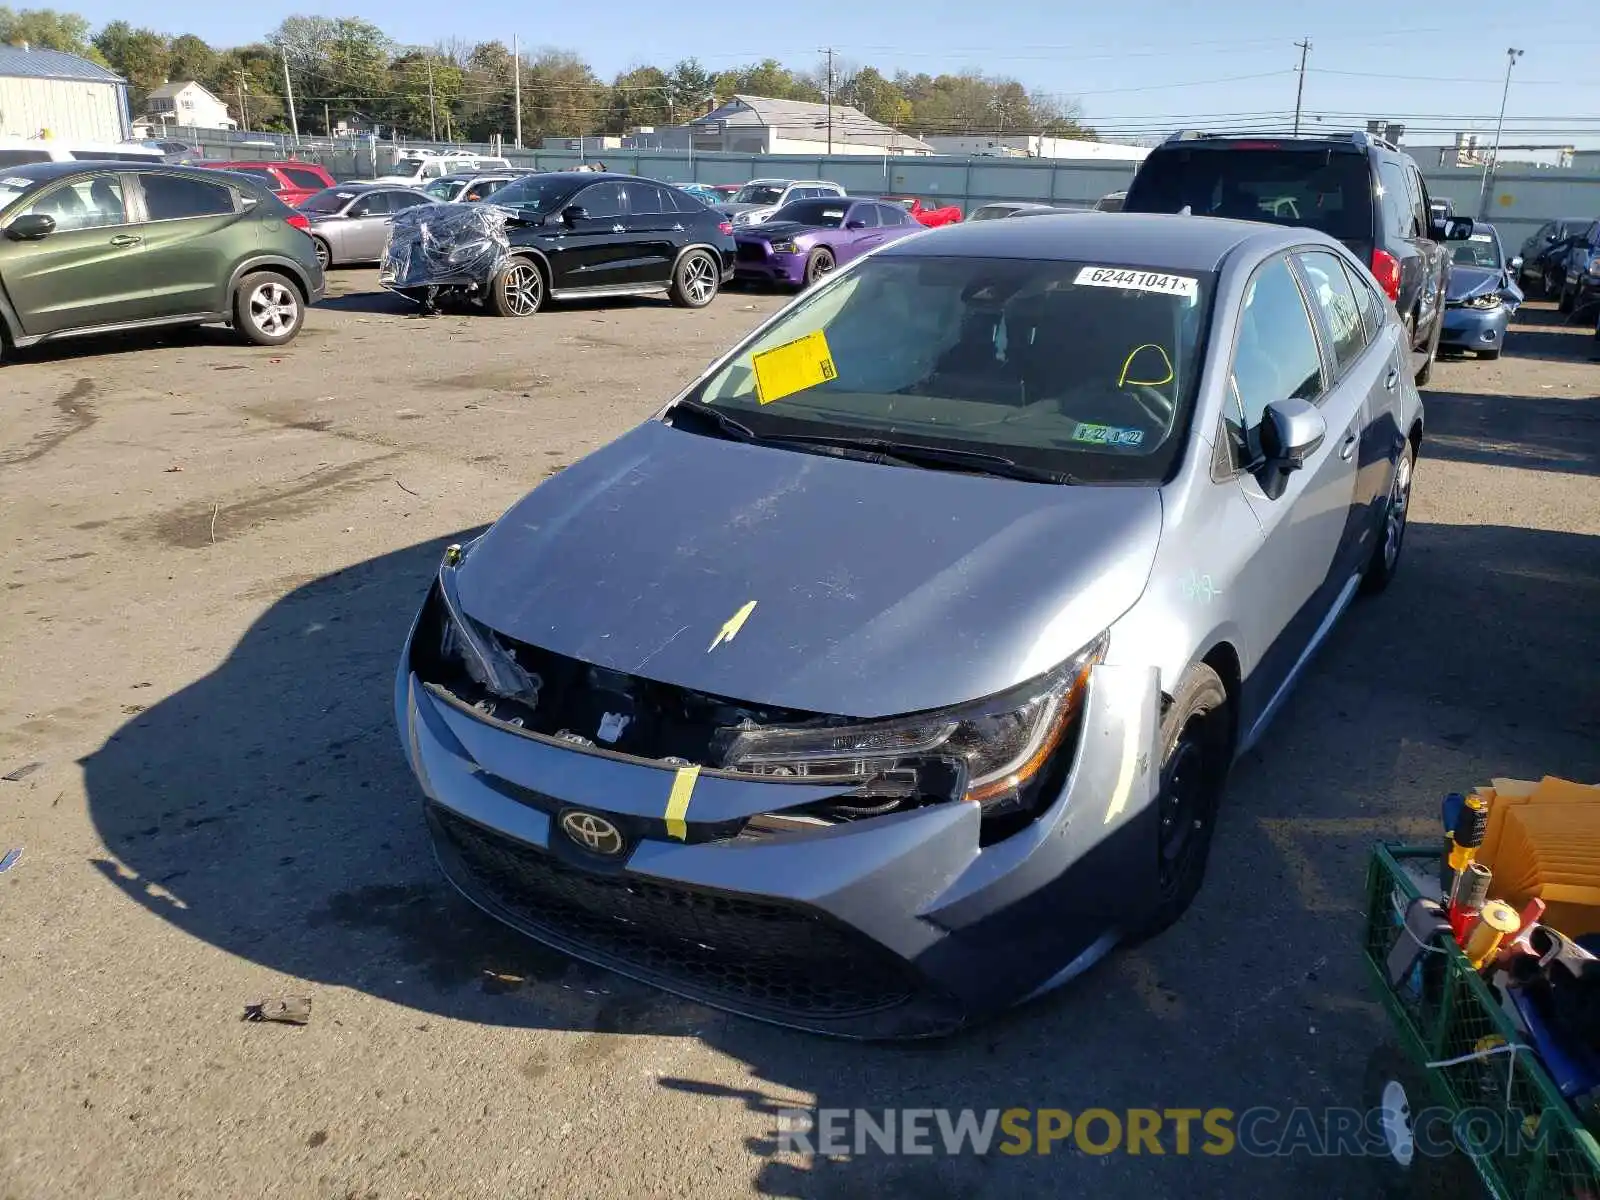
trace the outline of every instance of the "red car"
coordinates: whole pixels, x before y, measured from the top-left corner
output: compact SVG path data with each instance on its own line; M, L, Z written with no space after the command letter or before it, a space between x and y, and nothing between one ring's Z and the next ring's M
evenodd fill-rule
M290 161L247 161L225 162L208 161L196 165L250 175L259 179L286 205L294 207L311 196L336 184L332 176L317 163Z
M927 227L937 227L961 222L962 218L961 209L956 205L934 208L924 206L920 198L904 196L883 196L881 200L899 205L904 208L921 224Z

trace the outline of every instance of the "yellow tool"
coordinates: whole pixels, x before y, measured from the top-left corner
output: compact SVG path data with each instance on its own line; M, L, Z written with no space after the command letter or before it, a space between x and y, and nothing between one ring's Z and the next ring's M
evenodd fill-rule
M1515 935L1521 927L1520 913L1503 901L1493 900L1487 902L1479 913L1479 918L1469 931L1464 951L1474 969L1481 969L1497 952L1501 942L1507 936Z

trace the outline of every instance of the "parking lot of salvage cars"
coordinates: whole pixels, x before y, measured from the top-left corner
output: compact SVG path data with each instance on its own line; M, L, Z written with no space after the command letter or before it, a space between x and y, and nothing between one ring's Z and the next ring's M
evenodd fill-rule
M218 330L66 346L12 360L0 372L0 851L23 849L0 879L0 1195L518 1196L587 1195L971 1196L1010 1181L1068 1192L1077 1177L1103 1195L1231 1195L1288 1180L1315 1195L1359 1195L1359 1159L1139 1156L1114 1175L1065 1142L1053 1157L856 1157L845 1161L774 1154L778 1108L1195 1108L1359 1104L1361 1064L1386 1025L1362 978L1357 935L1365 846L1376 837L1433 836L1438 795L1500 774L1600 778L1600 394L1588 330L1564 328L1549 304L1524 308L1500 362L1441 361L1430 384L1405 568L1383 604L1357 604L1323 649L1270 739L1236 768L1205 888L1188 918L1045 1000L950 1041L922 1047L854 1045L758 1026L576 964L492 923L452 895L430 860L416 788L397 745L391 692L397 653L445 545L493 519L530 487L645 417L782 299L732 290L699 312L654 300L558 308L529 321L411 317L364 272L334 272L329 298L282 350L246 349ZM244 1004L284 995L313 998L306 1026L241 1022Z

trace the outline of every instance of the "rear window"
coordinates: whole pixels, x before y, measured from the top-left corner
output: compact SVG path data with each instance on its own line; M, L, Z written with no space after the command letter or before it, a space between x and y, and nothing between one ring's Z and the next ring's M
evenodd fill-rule
M357 194L347 189L328 188L302 201L298 206L301 211L317 213L333 213L341 211Z
M1369 240L1372 236L1372 192L1366 156L1318 149L1235 149L1220 148L1164 150L1150 155L1139 170L1124 202L1125 212L1178 212L1187 205L1193 214L1315 228L1343 240Z

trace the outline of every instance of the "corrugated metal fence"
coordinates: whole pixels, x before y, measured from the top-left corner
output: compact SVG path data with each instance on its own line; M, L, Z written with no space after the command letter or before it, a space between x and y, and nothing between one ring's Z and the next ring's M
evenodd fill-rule
M529 170L554 170L600 159L611 169L670 182L734 183L757 177L815 178L833 180L860 194L905 193L944 200L968 210L987 201L1004 200L1085 204L1128 186L1136 164L1060 160L889 156L798 156L597 149L591 152L506 149L502 156ZM1559 217L1600 216L1600 175L1553 169L1540 171L1513 164L1490 178L1489 215L1512 250L1542 222ZM402 150L383 142L302 139L297 152L290 138L273 135L216 136L202 130L197 139L209 158L269 159L289 153L324 164L341 181L369 178L388 168ZM1458 214L1475 214L1483 185L1481 168L1433 167L1422 171L1434 196L1451 199ZM457 147L413 143L409 149L431 148L485 154L494 153L489 146Z

